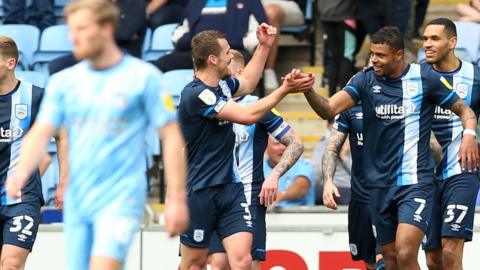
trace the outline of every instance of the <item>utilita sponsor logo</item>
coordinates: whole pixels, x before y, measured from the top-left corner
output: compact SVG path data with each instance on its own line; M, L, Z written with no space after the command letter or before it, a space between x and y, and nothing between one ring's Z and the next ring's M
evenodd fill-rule
M434 119L441 120L450 120L453 116L452 111L448 109L444 109L438 106L436 106L435 110Z
M402 119L411 114L415 112L415 105L412 103L408 103L406 104L401 106L394 104L385 104L378 106L375 107L376 114L378 118L386 120L401 119Z
M5 129L2 127L0 127L0 142L11 142L19 138L23 135L23 129L19 127L16 127L12 129Z

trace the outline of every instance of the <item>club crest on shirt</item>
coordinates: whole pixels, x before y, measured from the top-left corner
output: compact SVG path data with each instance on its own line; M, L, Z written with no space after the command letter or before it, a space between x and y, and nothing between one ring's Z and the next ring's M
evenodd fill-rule
M419 87L417 83L415 82L407 82L406 88L407 95L411 97L417 95L418 91L419 91Z
M215 104L217 100L216 96L212 91L208 89L204 89L198 96L198 98L204 102L205 104L210 106Z
M193 237L194 241L198 242L202 242L204 238L204 230L196 229L193 233Z
M468 93L468 85L466 84L461 83L456 85L455 91L458 95L459 97L463 99L467 97Z
M22 120L26 118L28 113L28 106L25 104L16 104L15 107L15 117L20 120Z

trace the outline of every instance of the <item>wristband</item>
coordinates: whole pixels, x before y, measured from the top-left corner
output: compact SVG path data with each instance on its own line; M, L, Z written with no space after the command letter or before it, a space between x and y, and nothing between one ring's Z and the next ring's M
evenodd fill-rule
M476 137L476 132L472 129L464 129L463 134L464 135L472 135Z

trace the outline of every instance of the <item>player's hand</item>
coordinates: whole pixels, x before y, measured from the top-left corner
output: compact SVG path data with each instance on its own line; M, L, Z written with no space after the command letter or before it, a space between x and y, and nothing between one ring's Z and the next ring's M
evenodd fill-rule
M337 204L336 204L334 196L338 198L338 197L342 197L341 196L337 188L333 183L332 181L326 181L324 185L323 194L323 202L325 206L334 210L338 209L337 208Z
M261 44L270 48L272 47L274 42L277 35L277 28L269 25L265 23L263 23L257 27L256 36L257 34L257 39L259 40L259 44Z
M263 184L262 183L262 188L260 193L259 196L260 200L260 204L262 204L266 206L270 206L274 204L277 198L277 192L279 176L276 172L271 172L266 178Z
M181 233L187 231L189 224L189 211L187 205L186 196L179 196L175 198L168 198L165 205L164 215L166 230L170 236L174 236Z
M57 186L55 193L54 200L55 198L55 204L57 208L63 210L64 197L65 185L61 183Z
M284 87L288 93L293 93L306 92L311 90L313 86L315 80L315 76L314 75L310 73L306 74L301 73L299 69L293 69L292 72L291 72L282 78L283 80L282 87Z
M479 158L478 149L478 148L475 136L468 134L464 134L461 143L459 156L461 163L462 171L466 171L470 172L477 171Z
M21 194L21 187L17 180L18 180L15 176L15 174L14 174L6 179L6 190L7 196L12 197L10 198L16 199L20 198Z

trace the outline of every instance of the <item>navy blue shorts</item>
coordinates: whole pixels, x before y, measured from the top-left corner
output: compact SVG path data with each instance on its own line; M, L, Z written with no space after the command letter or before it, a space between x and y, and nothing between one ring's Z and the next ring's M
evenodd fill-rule
M348 222L349 242L351 255L353 260L356 261L362 260L370 264L376 263L376 240L373 231L372 223L369 211L369 204L352 200L349 202L348 215Z
M190 215L190 225L188 230L180 236L181 243L189 247L206 248L209 246L211 237L214 230L219 236L222 239L239 232L253 232L253 219L243 191L243 184L230 183L228 184L205 188L197 191L193 191L188 194L188 204Z
M35 241L40 221L40 209L41 207L40 202L21 202L23 203L5 206L0 206L0 220L2 228L2 232L0 241L2 245L5 244L13 245L31 251Z
M371 188L371 197L370 210L372 221L375 227L378 245L382 245L395 242L396 232L398 224L403 223L414 225L426 233L428 227L428 223L431 217L433 202L435 194L435 183L420 183L411 185L382 188Z
M251 254L253 260L263 261L265 260L266 240L266 225L265 221L266 213L266 207L260 204L259 196L263 182L255 182L250 185L244 185L244 189L247 200L250 204L250 211L254 225L253 230L253 237L252 250ZM214 233L211 238L209 249L209 254L218 253L225 253L220 236L216 233Z
M441 226L442 222L441 213L441 205L443 190L443 180L436 180L435 183L435 194L433 203L432 208L432 213L428 227L427 232L422 242L422 249L426 251L440 249L441 247Z
M477 174L468 173L458 174L447 179L443 182L443 194L441 204L441 237L452 237L464 239L468 242L472 240L476 198L478 193L479 185L479 178Z

